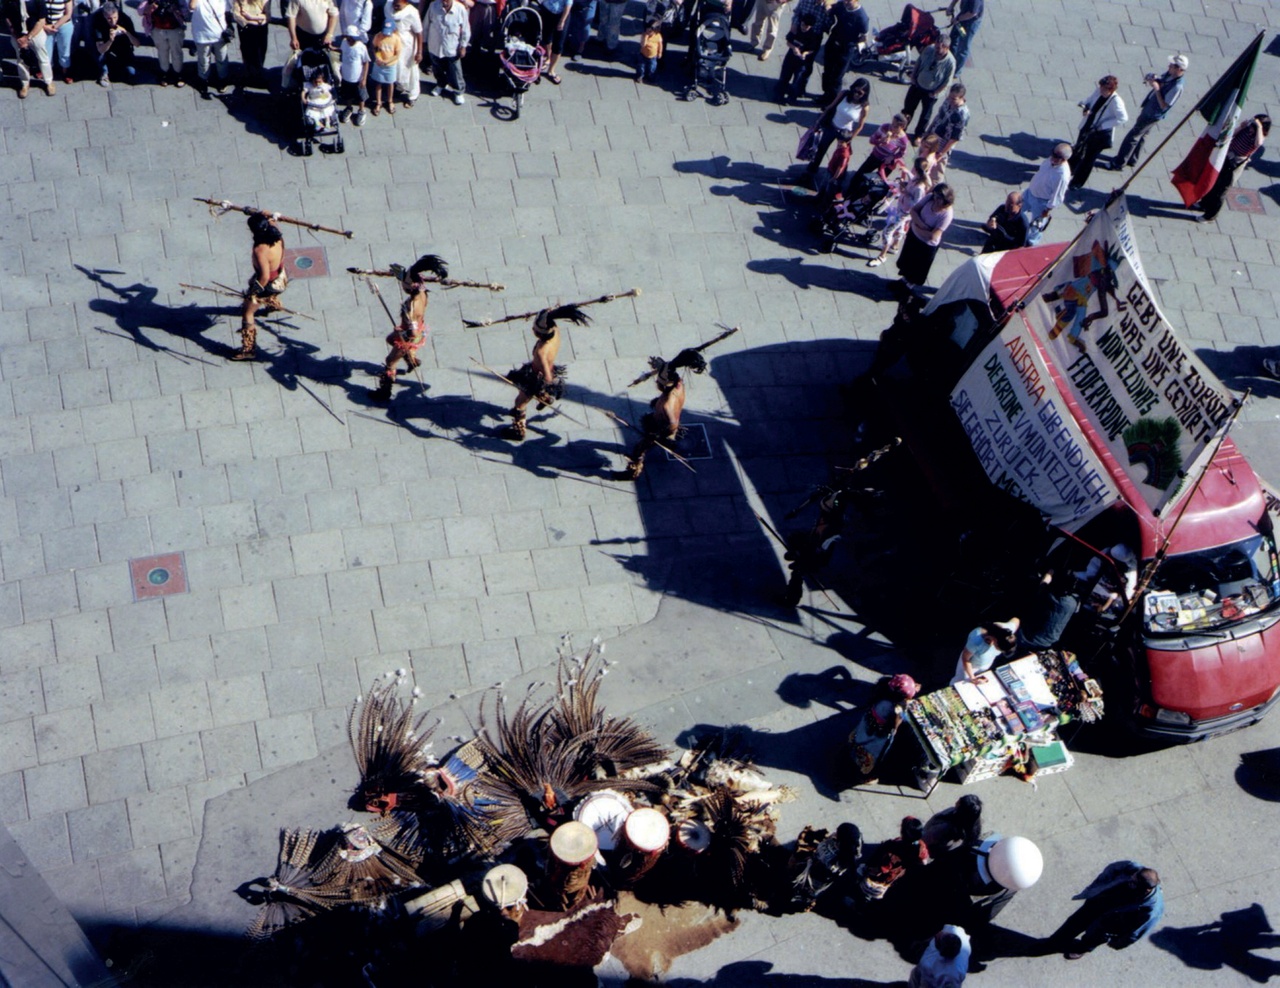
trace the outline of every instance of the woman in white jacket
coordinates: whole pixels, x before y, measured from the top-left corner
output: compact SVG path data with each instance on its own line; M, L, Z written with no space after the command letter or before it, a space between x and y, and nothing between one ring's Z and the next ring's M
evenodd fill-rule
M1070 188L1081 189L1088 180L1097 158L1102 151L1113 146L1115 127L1128 121L1128 114L1122 98L1117 94L1118 80L1114 75L1108 75L1100 79L1097 88L1089 98L1079 104L1082 109L1083 117L1072 158L1072 176Z

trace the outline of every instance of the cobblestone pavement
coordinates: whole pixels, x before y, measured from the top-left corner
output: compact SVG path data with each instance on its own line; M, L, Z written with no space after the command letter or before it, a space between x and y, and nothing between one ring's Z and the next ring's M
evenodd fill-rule
M766 602L782 571L752 508L775 522L847 443L837 386L861 367L893 312L884 278L855 254L816 255L802 210L779 183L815 110L769 102L780 58L761 64L738 43L726 107L673 99L674 59L660 88L630 80L638 20L629 17L623 60L564 64L564 85L533 88L519 121L499 121L484 98L460 108L437 98L345 130L346 154L292 157L259 91L203 102L191 88L64 86L51 98L0 93L0 482L0 812L22 849L78 917L147 922L169 915L245 916L191 896L208 804L254 811L232 792L342 746L350 699L383 670L405 666L458 726L487 686L545 675L561 633L615 638L611 706L638 711L668 741L693 724L740 721L773 737L777 774L803 788L782 829L854 817L873 838L889 833L911 800L815 791L806 768L829 711L778 699L784 677L845 666L864 681L888 664L889 645L848 619L781 616ZM1121 760L1088 755L1035 792L1007 778L983 787L992 821L1040 840L1055 868L1007 914L1009 924L1037 936L1054 927L1081 881L1116 855L1148 858L1166 874L1170 928L1192 928L1255 901L1276 911L1275 805L1246 794L1234 781L1238 752L1276 746L1280 720L1207 744ZM1280 25L1276 6L1214 0L991 1L965 77L974 121L951 166L959 218L935 267L934 283L981 244L980 222L1072 126L1095 77L1114 70L1132 104L1143 73L1177 50L1190 54L1186 107L1259 31ZM1166 176L1200 129L1196 120L1130 188L1144 262L1167 314L1233 389L1255 388L1237 436L1263 475L1280 481L1275 383L1255 375L1260 351L1277 343L1279 169L1269 148L1240 184L1261 191L1260 213L1231 209L1206 228L1172 205ZM679 963L672 975L732 984L861 984L905 976L894 954L807 915L781 922L749 917L747 929ZM212 218L196 195L250 202L356 232L351 241L286 229L287 246L323 247L328 274L293 281L285 304L313 317L267 321L261 362L228 363L236 318L222 300L178 284L244 284L250 272L243 217ZM570 418L536 415L522 447L495 437L511 393L472 361L504 372L528 353L526 323L463 330L460 317L498 316L637 286L642 296L595 309L593 327L569 330ZM636 420L648 395L625 388L647 361L714 334L716 322L743 327L690 386L689 415L708 442L695 474L655 456L635 488L604 479L633 440L605 411ZM368 402L387 327L377 301L343 269L387 265L427 250L447 257L457 277L506 283L505 293L435 292L422 378L406 377L388 410ZM1166 985L1244 983L1244 974L1189 967L1147 942L1126 954L1091 955L1070 976ZM178 552L188 591L137 599L129 561ZM1007 959L981 977L991 985L1063 978L1055 960ZM1261 57L1248 112L1277 106L1276 56ZM872 121L897 111L904 88L874 75ZM233 886L271 866L270 828L242 874L207 877ZM325 823L342 805L300 798L297 823ZM867 0L874 25L887 26L901 8ZM946 785L932 799L941 807L959 794ZM1063 209L1054 234L1075 232Z

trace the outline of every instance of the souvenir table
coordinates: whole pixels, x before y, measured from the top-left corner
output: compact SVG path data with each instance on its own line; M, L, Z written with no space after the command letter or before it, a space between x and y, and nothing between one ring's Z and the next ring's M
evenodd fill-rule
M925 754L927 772L936 778L955 767L960 783L968 784L1013 770L1025 778L1062 771L1071 766L1073 758L1057 736L1057 727L1075 718L1089 723L1101 719L1103 708L1102 692L1097 682L1087 676L1072 653L1048 649L987 671L980 682L967 681L918 697L907 704L905 717Z

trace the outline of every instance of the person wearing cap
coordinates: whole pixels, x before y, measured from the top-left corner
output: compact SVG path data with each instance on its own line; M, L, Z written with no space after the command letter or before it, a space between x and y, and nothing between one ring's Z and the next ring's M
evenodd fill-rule
M1042 162L1023 195L1024 209L1027 214L1029 227L1026 242L1027 247L1039 243L1052 211L1064 202L1072 175L1068 162L1072 155L1072 146L1064 142L1055 146L1049 158Z
M951 684L978 679L996 664L997 660L1011 653L1017 645L1017 632L1020 625L1019 619L1015 617L1005 621L999 621L975 628L970 633L960 656Z
M1119 170L1125 167L1135 167L1141 154L1145 138L1155 124L1164 119L1168 112L1181 96L1185 83L1184 74L1188 64L1187 56L1179 54L1170 56L1168 68L1160 77L1150 72L1143 79L1149 89L1140 106L1140 111L1133 125L1125 136L1110 165L1111 170Z
M462 62L466 55L471 37L468 11L459 0L433 0L426 11L426 46L435 80L431 96L447 95L452 88L452 100L455 105L463 105L466 101Z
M1157 872L1134 861L1117 861L1107 866L1087 888L1072 898L1084 902L1049 938L1050 943L1063 950L1066 960L1076 960L1105 942L1114 950L1124 949L1142 939L1162 918L1164 907L1160 878Z
M365 103L368 98L367 83L371 58L363 37L364 31L356 24L350 24L345 28L340 55L340 70L341 88L340 97L343 107L339 113L339 120L344 123L351 118L356 127L363 126L366 118Z
M1073 172L1069 185L1071 189L1080 190L1089 179L1095 162L1099 154L1113 145L1115 128L1128 120L1128 113L1123 100L1118 93L1118 78L1113 75L1106 75L1099 79L1095 90L1090 96L1078 104L1082 110L1082 119L1075 147Z

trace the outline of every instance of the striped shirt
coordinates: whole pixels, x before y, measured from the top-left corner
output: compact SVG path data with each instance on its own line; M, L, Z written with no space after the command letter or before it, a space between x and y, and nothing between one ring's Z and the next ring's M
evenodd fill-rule
M1256 119L1250 119L1237 129L1230 143L1228 150L1228 158L1235 160L1239 163L1245 161L1262 147L1265 139L1261 133L1261 129Z
M69 0L46 0L47 18L47 24L52 25L60 20L68 4Z

